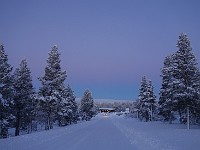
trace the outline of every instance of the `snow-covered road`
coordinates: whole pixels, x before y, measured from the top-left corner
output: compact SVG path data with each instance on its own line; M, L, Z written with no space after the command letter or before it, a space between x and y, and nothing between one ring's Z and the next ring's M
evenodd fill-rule
M110 117L101 115L88 122L84 122L74 125L63 128L52 130L45 132L34 133L29 135L23 135L19 137L12 137L5 140L0 140L0 144L1 150L124 150L131 150L136 149L134 145L129 142L124 134L122 134L120 130L114 125Z
M0 149L3 150L192 150L200 150L200 129L194 129L189 131L185 129L185 126L164 124L160 122L139 122L138 120L130 118L131 119L126 119L123 117L119 117L114 115L108 116L104 116L101 114L96 117L91 120L91 121L79 123L75 125L55 129L48 131L44 131L28 135L24 135L17 137L13 137L6 139L0 139Z
M135 149L134 145L133 145L129 142L124 134L122 134L120 130L119 131L117 127L115 127L110 118L104 117L93 123L89 123L90 125L82 129L81 134L78 130L73 133L72 134L73 138L71 138L70 134L69 136L63 144L69 150L124 150L131 150ZM76 142L73 142L74 139L76 139ZM74 133L75 133L75 136L74 137Z

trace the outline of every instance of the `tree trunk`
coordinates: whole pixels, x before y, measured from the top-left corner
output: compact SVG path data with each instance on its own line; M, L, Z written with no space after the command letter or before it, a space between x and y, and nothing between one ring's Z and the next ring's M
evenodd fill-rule
M180 109L178 110L179 116L181 118L182 118L182 114ZM182 119L180 119L180 123L182 123L181 120Z
M33 130L33 118L31 114L30 114L28 126L28 134L32 132Z
M169 124L172 124L172 112L170 110L169 119Z
M19 136L20 128L20 114L19 110L17 111L16 120L15 132L15 136Z
M187 106L187 129L190 129L190 113L189 106Z

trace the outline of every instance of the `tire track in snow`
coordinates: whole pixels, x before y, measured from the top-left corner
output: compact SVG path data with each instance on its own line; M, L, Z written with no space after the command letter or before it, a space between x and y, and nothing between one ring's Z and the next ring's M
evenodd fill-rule
M151 137L143 132L145 131L138 130L134 128L134 123L133 126L131 128L129 127L124 123L126 120L116 119L113 118L112 121L115 126L125 135L130 142L130 143L135 145L141 150L174 150L174 148L172 146L161 143L161 142L158 138L152 137ZM123 121L122 123L120 122Z

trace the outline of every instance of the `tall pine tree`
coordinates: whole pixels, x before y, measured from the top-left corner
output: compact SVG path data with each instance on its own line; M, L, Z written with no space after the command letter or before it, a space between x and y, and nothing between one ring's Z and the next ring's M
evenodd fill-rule
M142 76L141 86L139 90L138 102L137 105L138 111L138 115L140 119L140 120L144 120L142 119L145 118L147 122L149 118L148 112L146 108L146 103L148 96L148 90L147 85L148 87L147 82L145 75L143 78Z
M68 85L66 89L67 95L67 99L69 110L68 114L70 117L70 125L73 121L73 123L76 123L78 118L78 107L76 102L75 99L76 98L70 86Z
M30 127L32 123L32 118L33 114L32 113L34 108L33 107L34 95L34 91L33 87L32 82L31 72L27 65L27 61L25 59L21 61L19 68L16 69L14 73L14 101L15 119L16 119L15 124L15 136L18 136L20 133L20 129L25 130L28 132L30 131Z
M198 78L199 72L197 65L197 62L195 57L193 53L192 54L192 49L190 44L190 40L188 38L186 34L182 33L179 37L178 43L177 44L178 50L175 55L174 64L174 78L178 80L179 82L178 87L176 88L180 89L176 96L177 101L177 110L181 116L186 113L187 107L190 107L190 111L194 114L195 114L196 108L195 108L197 104L198 98L198 86L199 76Z
M77 105L75 101L75 97L72 90L68 84L67 88L64 89L63 92L61 100L59 103L58 110L58 116L59 126L64 125L71 124L73 122L75 123L77 121L78 115L77 109Z
M0 46L0 138L7 138L8 136L8 127L9 127L12 120L14 119L12 114L13 100L13 88L12 83L13 81L11 73L12 72L12 68L8 62L8 58L6 53L5 52L3 44L1 45Z
M188 38L186 34L182 33L179 37L177 44L178 51L169 57L165 58L164 66L162 70L162 87L160 91L160 102L159 100L160 108L160 113L167 119L171 122L173 118L173 112L178 112L178 113L180 117L180 121L184 118L185 118L187 114L187 110L189 109L193 117L196 118L198 109L197 106L199 99L199 72L194 54L192 53L192 49L190 44L190 40Z
M49 56L47 61L47 65L45 68L45 75L38 79L41 81L42 85L39 90L39 94L41 97L40 105L41 105L42 110L45 114L45 119L46 117L45 124L45 129L48 130L52 128L53 128L53 122L57 117L58 119L58 106L61 98L62 92L64 89L64 82L67 76L66 73L66 71L62 71L61 69L60 62L61 62L60 57L60 53L59 55L57 46L53 46L51 52L50 50Z
M175 88L176 83L174 78L173 77L173 59L173 55L170 56L167 56L164 61L164 65L162 69L161 70L162 84L159 95L160 95L159 102L158 101L159 107L159 115L161 115L162 116L164 121L169 121L170 125L174 119L175 119L174 114L176 102L174 99L174 93L176 93L176 88Z
M87 89L84 93L84 95L81 100L80 113L81 111L82 120L86 120L86 121L90 120L93 116L94 114L93 110L94 104L92 96L90 91L88 90Z
M152 83L152 81L147 82L147 80L145 76L143 78L142 76L141 86L139 90L138 102L137 103L136 107L138 110L138 116L140 119L141 120L145 119L145 121L149 121L150 119L152 122L153 116L153 114L156 107L156 97L154 93L154 89Z
M154 117L154 112L157 106L155 93L154 92L154 88L151 80L150 79L148 86L148 99L147 103L149 111L149 115L150 121L153 121Z

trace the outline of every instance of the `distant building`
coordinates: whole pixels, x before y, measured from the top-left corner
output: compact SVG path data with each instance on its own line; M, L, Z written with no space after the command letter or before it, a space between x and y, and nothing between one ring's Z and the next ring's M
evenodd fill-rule
M105 112L106 113L115 112L115 109L113 108L99 108L99 112Z
M128 108L125 109L125 114L126 114L130 113L130 109Z

